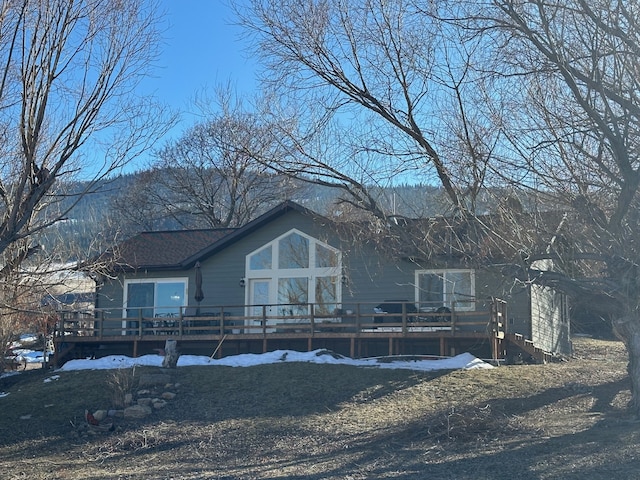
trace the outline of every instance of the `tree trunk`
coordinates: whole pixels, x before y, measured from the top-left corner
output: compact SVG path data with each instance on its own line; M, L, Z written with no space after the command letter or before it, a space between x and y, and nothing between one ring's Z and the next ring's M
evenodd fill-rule
M614 330L624 343L626 347L629 359L627 369L630 381L631 389L631 399L628 406L630 413L639 418L640 418L640 317L633 315L627 315L615 320L614 321Z
M166 340L165 345L165 355L162 364L163 368L176 368L179 356L179 353L177 349L177 340Z

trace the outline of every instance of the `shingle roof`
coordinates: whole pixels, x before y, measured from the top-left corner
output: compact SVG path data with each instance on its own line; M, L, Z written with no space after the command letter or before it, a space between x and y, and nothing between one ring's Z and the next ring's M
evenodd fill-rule
M230 244L260 228L279 216L293 210L309 215L318 215L295 202L285 201L247 224L239 228L233 228L147 232L141 233L125 241L112 250L101 256L105 260L110 260L114 262L113 268L121 270L138 270L142 269L155 270L187 269L192 267L195 262L204 259Z
M117 262L121 267L142 269L147 268L182 268L185 261L202 250L234 232L237 229L227 228L226 229L190 230L151 232L143 232L120 244L113 253Z

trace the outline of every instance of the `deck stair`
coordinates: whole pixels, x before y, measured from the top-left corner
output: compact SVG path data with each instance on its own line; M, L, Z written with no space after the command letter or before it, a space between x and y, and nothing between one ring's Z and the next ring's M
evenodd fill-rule
M543 350L535 346L533 341L526 339L523 335L515 333L507 333L505 338L507 342L507 356L510 361L514 363L548 363L557 360L557 356Z

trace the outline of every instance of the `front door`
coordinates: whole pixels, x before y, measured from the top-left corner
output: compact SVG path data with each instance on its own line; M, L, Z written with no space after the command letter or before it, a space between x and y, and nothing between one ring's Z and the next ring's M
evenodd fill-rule
M249 305L250 303L249 315L255 317L262 317L263 315L272 316L272 308L269 304L273 303L270 296L271 287L270 289L271 279L258 279L249 279ZM249 326L261 325L261 318L254 318L249 321Z

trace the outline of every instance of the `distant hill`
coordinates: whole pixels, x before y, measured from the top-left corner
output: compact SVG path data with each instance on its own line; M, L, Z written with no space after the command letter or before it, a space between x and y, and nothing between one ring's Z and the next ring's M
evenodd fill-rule
M65 220L45 232L40 239L40 243L48 250L64 247L73 247L69 256L74 257L73 251L82 252L82 256L91 251L98 252L110 246L116 236L121 240L143 230L168 230L184 228L177 222L169 218L164 218L155 222L151 228L146 228L125 222L114 207L114 202L122 192L128 192L135 188L142 173L123 175L101 182L93 187L90 193L78 199L77 195L88 189L88 184L80 182L65 185L61 188L68 194L62 205L67 208L76 203ZM389 213L412 218L428 217L451 214L450 204L441 188L427 185L414 185L404 184L388 188L375 188L371 190L378 199L380 203ZM321 214L330 216L339 215L342 208L338 201L343 192L340 188L324 187L300 181L300 187L289 199ZM488 195L479 202L480 213L492 211L495 195ZM276 205L264 204L258 215Z

